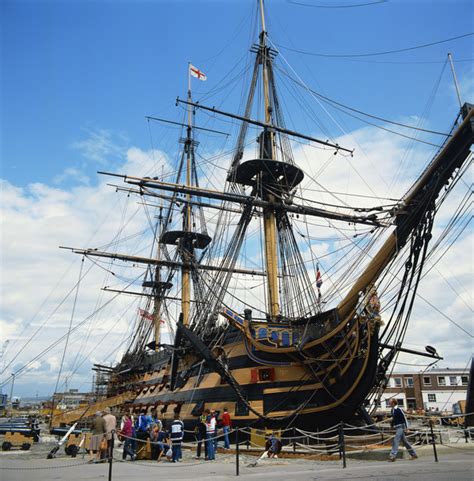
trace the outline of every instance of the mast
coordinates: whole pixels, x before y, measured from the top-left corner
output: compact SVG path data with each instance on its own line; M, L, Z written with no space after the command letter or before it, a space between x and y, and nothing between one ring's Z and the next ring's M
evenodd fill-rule
M188 236L187 235L182 239L186 241L182 247L183 264L182 271L182 280L181 284L182 292L182 300L181 304L183 317L182 321L185 326L189 325L189 317L191 296L190 271L187 265L189 260L188 241L187 243ZM192 129L192 107L188 104L188 119L187 134L185 142L186 162L186 186L191 187L191 163L193 150ZM187 192L183 223L183 229L185 233L189 234L191 226L191 194ZM188 62L188 101L192 101L191 84L190 65Z
M159 351L160 338L161 316L161 306L162 296L155 287L153 290L153 297L154 303L153 316L155 339L155 351ZM155 270L155 286L159 286L161 281L161 271L158 265ZM162 212L163 208L162 202L160 202L159 217L160 235L163 228L162 216ZM157 246L157 259L161 259L161 245L158 241Z
M193 203L192 198L194 189L199 187L194 158L194 147L199 144L193 138L193 114L191 86L191 64L188 64L188 88L187 97L188 101L187 114L186 136L180 140L184 147L178 169L176 180L176 184L181 184L185 190L185 200L182 212L182 221L181 230L171 230L163 232L160 239L161 244L175 245L182 262L170 262L176 267L181 267L181 305L182 321L185 326L189 326L190 320L191 294L191 279L194 279L193 286L196 295L197 284L195 250L206 248L212 240L207 233L202 207L198 206L200 213L198 217L199 229L195 230L196 226L193 221ZM171 206L177 203L175 191ZM184 182L180 180L182 172L184 172ZM171 209L168 214L168 221L171 217Z
M265 249L265 259L267 275L268 307L268 311L272 319L276 319L280 312L278 289L278 271L277 248L277 230L275 212L273 207L265 207L263 211L264 243ZM260 36L260 49L262 65L264 107L265 111L265 122L268 124L272 123L272 108L270 100L269 88L268 61L270 61L266 44L266 33L263 0L260 0L260 6L262 29ZM260 158L275 159L274 144L274 133L265 128L260 138ZM263 198L271 203L275 202L275 196L267 191L264 191Z

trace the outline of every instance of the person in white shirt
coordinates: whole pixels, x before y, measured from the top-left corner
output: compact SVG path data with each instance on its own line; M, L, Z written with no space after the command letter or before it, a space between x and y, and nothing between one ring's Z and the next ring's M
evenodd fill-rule
M214 440L216 428L216 419L214 415L212 415L209 409L205 409L206 421L206 434L207 456L207 460L215 460L215 449Z

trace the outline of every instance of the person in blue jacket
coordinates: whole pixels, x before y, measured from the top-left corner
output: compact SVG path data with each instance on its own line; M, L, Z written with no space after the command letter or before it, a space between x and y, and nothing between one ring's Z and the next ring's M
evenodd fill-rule
M412 446L411 446L406 437L405 433L408 427L407 419L402 409L398 405L397 400L392 398L390 402L392 407L391 416L392 416L391 425L395 430L395 436L392 443L392 446L389 458L389 461L394 462L396 458L398 451L399 443L402 442L407 449L410 455L410 459L413 460L418 457Z

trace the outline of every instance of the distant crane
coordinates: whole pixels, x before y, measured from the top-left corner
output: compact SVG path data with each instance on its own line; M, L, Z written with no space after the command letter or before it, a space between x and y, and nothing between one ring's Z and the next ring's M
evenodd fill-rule
M6 349L10 341L9 339L8 339L3 342L1 351L0 352L0 365L2 368L2 374L5 370L6 366L4 357ZM0 408L1 410L6 409L6 404L7 400L6 395L4 397L2 389L0 386Z
M3 342L1 351L0 352L0 364L2 367L2 374L5 370L5 361L4 356L5 358L5 352L10 340L8 339Z

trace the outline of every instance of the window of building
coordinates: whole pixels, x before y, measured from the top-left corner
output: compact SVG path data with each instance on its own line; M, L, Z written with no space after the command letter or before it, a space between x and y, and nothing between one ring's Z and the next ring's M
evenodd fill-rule
M416 399L411 398L407 398L407 408L410 409L416 409Z
M403 408L404 406L404 399L402 398L397 398L398 407L399 406Z
M431 402L436 402L436 394L430 394L432 393L428 394L428 401Z
M438 379L438 385L441 386L446 386L446 378L443 376L438 376L437 381Z
M449 380L451 386L456 386L458 383L457 377L455 376L451 376L450 375Z
M424 377L423 378L423 384L426 386L431 386L431 378L428 376Z
M402 387L402 379L397 377L395 378L394 379L394 386L397 387Z
M405 378L406 387L412 388L414 385L414 381L412 377L407 377L409 378Z
M468 384L468 376L461 376L461 383L463 386L467 386Z
M391 407L390 403L391 399L385 399L385 407Z

